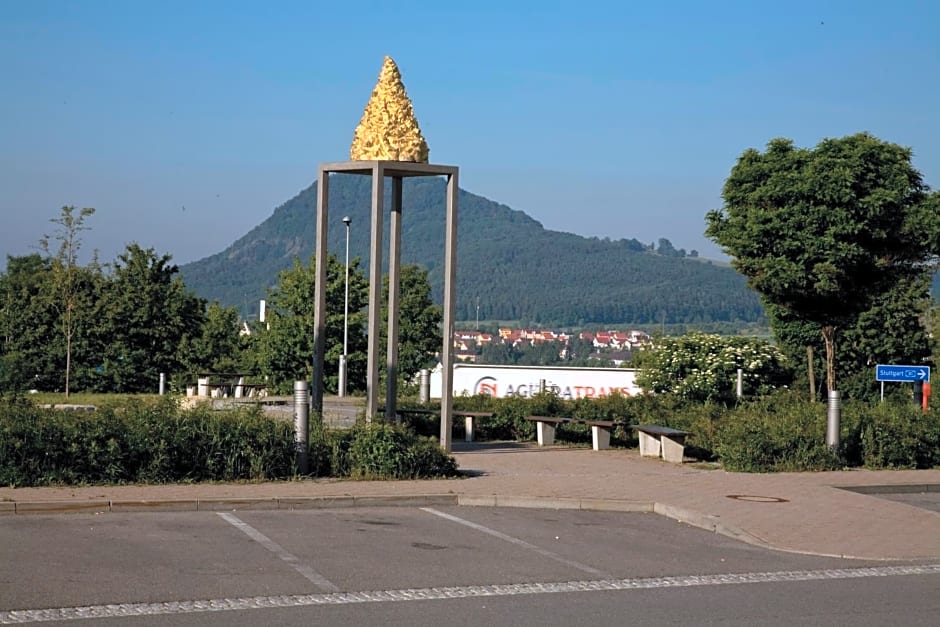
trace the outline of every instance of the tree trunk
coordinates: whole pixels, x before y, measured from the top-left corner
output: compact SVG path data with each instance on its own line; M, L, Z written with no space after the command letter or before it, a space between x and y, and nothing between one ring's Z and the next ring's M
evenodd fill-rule
M835 361L835 342L836 328L830 325L822 326L822 333L825 345L826 355L827 386L829 393L836 390L834 363Z
M807 352L808 376L809 381L810 401L815 403L816 397L816 393L814 369L814 353L812 345L806 346Z
M65 383L65 398L68 399L70 392L70 379L72 328L71 317L68 311L66 314L66 360Z

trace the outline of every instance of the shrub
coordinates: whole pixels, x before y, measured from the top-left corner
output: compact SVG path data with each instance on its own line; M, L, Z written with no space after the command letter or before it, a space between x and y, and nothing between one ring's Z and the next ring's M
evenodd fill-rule
M826 405L802 402L789 395L776 395L768 398L741 404L718 419L714 442L714 450L727 470L749 472L818 470L838 468L841 463L838 455L830 451L826 444Z
M927 414L909 402L889 402L879 404L870 409L859 421L859 432L862 464L870 468L928 468L940 465L940 413L935 409Z
M403 427L380 423L356 426L352 431L352 440L348 449L349 473L353 478L374 479L410 479L458 475L456 462L431 440L417 435Z
M131 402L121 409L109 407L90 413L42 409L21 398L0 403L0 484L16 486L142 482L147 483L285 479L294 476L295 451L292 424L268 418L259 407L216 412L203 406L182 411L171 398L149 403ZM408 478L457 475L456 462L431 440L421 438L403 428L380 425L333 432L324 430L316 420L311 423L308 458L312 475Z
M651 392L675 394L689 400L733 403L737 370L741 369L745 396L762 395L790 381L792 377L786 366L783 354L773 345L763 340L745 337L723 337L717 334L691 333L684 336L660 338L643 361L643 366L637 376L637 384Z

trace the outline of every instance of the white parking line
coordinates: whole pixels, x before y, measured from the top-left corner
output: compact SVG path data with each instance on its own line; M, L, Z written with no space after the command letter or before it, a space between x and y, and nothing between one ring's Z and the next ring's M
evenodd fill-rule
M423 511L474 529L535 552L541 555L588 573L602 578L611 577L608 573L566 558L553 552L487 527L432 508L419 508Z
M319 588L326 592L338 592L339 588L308 566L300 562L298 558L262 533L233 515L228 513L219 512L218 515L270 551Z
M34 622L54 622L79 619L187 614L201 612L231 611L387 602L402 602L540 594L685 588L690 587L810 581L840 580L898 576L940 575L940 564L846 569L695 575L607 580L483 585L299 595L288 595L142 603L122 603L26 610L0 611L0 625Z

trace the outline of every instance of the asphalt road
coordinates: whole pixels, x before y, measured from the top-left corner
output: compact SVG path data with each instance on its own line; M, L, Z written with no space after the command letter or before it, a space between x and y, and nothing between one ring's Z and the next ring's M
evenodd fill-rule
M834 625L934 625L940 608L940 563L869 563L772 552L649 514L490 508L404 508L31 516L0 517L0 624L88 617L79 624L134 625L295 625L299 624L398 625L618 625L629 624Z

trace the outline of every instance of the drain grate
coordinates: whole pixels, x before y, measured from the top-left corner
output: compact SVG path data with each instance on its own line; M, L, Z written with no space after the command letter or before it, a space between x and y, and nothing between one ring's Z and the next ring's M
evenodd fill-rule
M785 503L790 500L779 497L755 495L743 495L735 494L733 495L727 495L727 498L743 501L761 503Z

